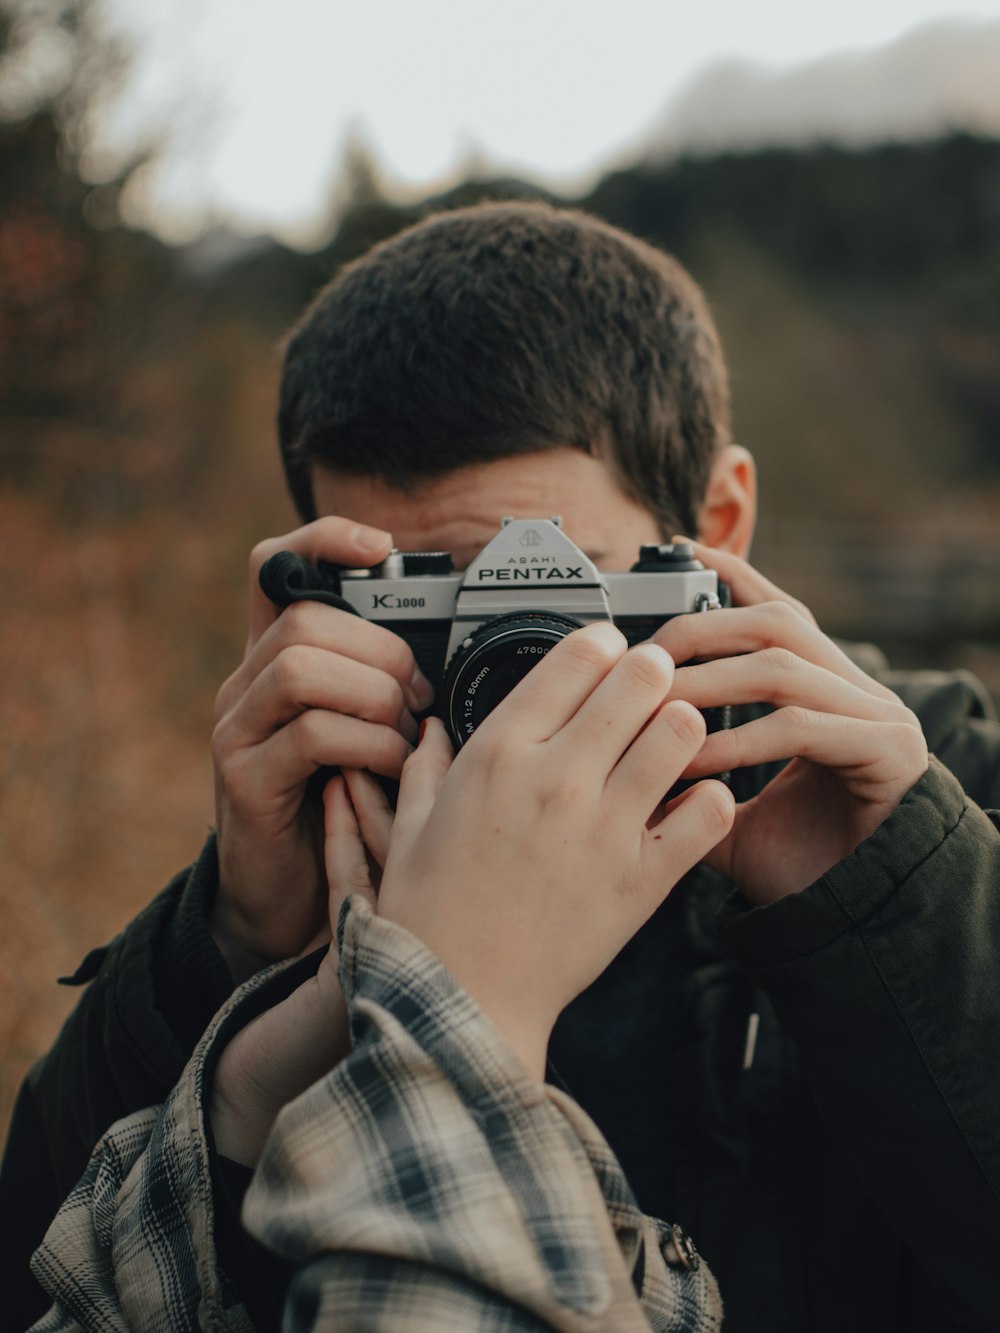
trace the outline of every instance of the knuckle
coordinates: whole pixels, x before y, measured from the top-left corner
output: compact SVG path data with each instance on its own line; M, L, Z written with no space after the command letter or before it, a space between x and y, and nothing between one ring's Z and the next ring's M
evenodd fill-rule
M470 775L474 772L487 784L523 781L525 776L525 756L512 742L502 728L484 725L475 731L472 737L458 752L459 758L465 757L464 763L468 764Z
M772 646L763 651L761 657L768 670L783 673L795 672L803 666L802 659L789 649L779 646Z
M813 731L817 723L817 716L809 710L799 705L789 705L782 710L786 726L797 733L805 733Z
M371 761L369 765L378 771L389 770L400 772L417 754L417 750L412 750L402 736L390 726L379 726L373 727Z
M927 756L928 750L926 739L917 719L911 714L912 720L902 720L894 726L897 742L901 749L914 758Z
M271 668L272 678L280 693L298 701L304 691L310 672L311 654L305 646L300 644L290 644L282 649L274 658Z
M395 633L387 632L385 643L382 655L384 669L400 682L408 683L416 666L416 660L410 647L405 640Z
M584 795L584 783L568 774L563 774L559 779L545 786L537 796L538 810L557 812L577 808Z
M219 772L229 753L229 748L227 742L228 728L221 722L217 722L211 734L211 752L214 766Z
M227 716L233 705L234 685L234 677L230 676L222 685L217 692L214 703L213 716L217 725Z
M278 622L281 641L290 647L294 643L310 640L314 634L318 617L317 612L323 609L317 604L306 599L292 603L283 610Z
M502 727L483 724L473 734L470 741L474 743L474 749L469 750L469 742L464 749L492 768L503 767L511 761L511 747L507 736Z
M218 784L228 803L232 805L244 791L246 785L245 780L245 767L234 754L227 753L217 756L215 764L215 768Z
M726 762L719 765L719 768L741 768L752 744L745 725L740 725L721 733L716 733L724 739Z
M775 632L780 634L782 630L800 625L802 617L787 601L775 600L764 604L763 608Z
M901 700L894 698L885 700L883 719L887 725L905 730L911 730L922 731L919 721L914 713L903 704Z
M328 732L322 713L315 709L307 709L299 714L286 729L290 733L290 738L297 747L311 757L321 748Z
M917 714L903 704L901 707L902 714L901 723L919 734L921 743L925 743L922 726Z
M400 719L406 704L402 688L394 677L381 673L377 689L378 695L374 708L374 719L394 727Z

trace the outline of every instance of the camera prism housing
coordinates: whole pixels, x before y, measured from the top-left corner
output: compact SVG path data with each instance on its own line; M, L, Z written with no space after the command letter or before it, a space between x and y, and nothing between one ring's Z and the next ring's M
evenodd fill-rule
M678 614L700 613L728 604L728 590L713 571L699 563L689 542L641 546L637 561L628 572L602 572L562 531L560 519L503 519L496 535L463 572L454 572L450 553L392 551L380 565L356 570L326 563L312 566L291 552L282 552L266 561L259 578L265 594L280 607L301 599L319 601L359 615L402 636L436 691L434 712L441 717L456 748L464 744L487 715L555 644L578 627L600 620L613 622L632 646L650 638L663 623ZM728 726L728 708L702 709L709 732Z

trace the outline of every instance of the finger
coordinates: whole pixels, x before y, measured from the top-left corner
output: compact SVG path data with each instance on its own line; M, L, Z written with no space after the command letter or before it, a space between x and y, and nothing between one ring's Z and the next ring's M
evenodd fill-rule
M384 869L394 817L394 812L381 786L368 771L348 768L343 770L343 776L364 844L379 867Z
M926 744L918 726L905 722L874 722L824 713L791 706L727 731L712 733L684 773L689 777L799 757L833 769L861 774L872 786L883 782L896 783L899 773L909 773L922 762L926 768Z
M658 899L662 900L679 879L709 854L714 847L725 839L733 825L736 809L735 798L722 782L708 780L699 783L674 801L662 820L643 833L643 865L647 875L647 882Z
M375 668L300 643L284 650L255 680L219 725L219 739L222 744L236 749L258 743L308 709L316 708L394 727L411 743L417 739L417 725L407 706L398 680Z
M309 601L302 601L285 608L275 623L270 625L252 647L241 665L220 690L217 702L217 717L229 710L247 690L255 679L286 649L306 644L382 671L398 682L410 709L421 710L429 706L433 698L433 689L417 665L410 647L402 638L386 628L333 607Z
M699 708L715 707L727 704L770 703L778 706L797 705L817 711L870 720L893 720L906 711L896 695L887 699L860 688L834 672L814 664L784 648L768 648L752 654L718 659L676 670L670 698L684 699Z
M375 898L360 828L342 777L338 776L331 779L326 785L323 796L325 819L324 857L329 889L329 910L331 929L335 930L341 906L349 895L356 892L361 893L373 904Z
M729 587L734 605L747 606L764 602L777 601L787 605L809 623L816 624L815 619L808 607L777 586L746 561L734 554L693 541L695 555L706 567L714 569ZM686 541L691 539L678 537L673 541Z
M728 609L674 616L658 629L652 640L664 647L679 666L695 657L714 659L752 653L771 648L782 648L841 677L870 694L895 702L896 696L861 670L825 634L786 603L772 601L758 606Z
M259 573L265 561L282 550L290 550L312 563L323 560L352 567L370 567L386 557L392 546L392 535L343 517L326 516L280 537L266 539L254 547L249 556L249 649L282 612L266 597L259 585Z
M647 824L647 828L651 829L676 808L689 796L694 789L694 785L686 787L676 795L667 800L662 801L656 809Z
M404 856L421 832L431 813L442 785L452 765L454 752L443 723L435 717L429 717L423 725L423 733L419 745L404 766L400 782L393 832L393 849L399 848Z
M736 803L734 798L734 812L731 824L724 836L704 853L699 862L722 874L729 881L734 881L734 856L738 848L741 821L747 816L748 805ZM675 808L703 784L698 783L683 792L668 804L667 810Z
M255 811L266 811L301 789L315 771L324 766L367 768L382 776L398 778L411 748L396 729L314 709L304 712L261 744L216 757L216 769L232 805Z
M673 680L673 663L668 654L653 643L644 643L627 652L582 703L552 743L567 750L564 763L584 763L603 782L666 698Z
M627 651L625 636L608 621L599 621L575 631L557 643L539 663L526 675L477 730L477 735L499 733L529 741L545 741L562 728Z
M663 705L625 753L607 780L605 790L608 797L619 802L645 822L697 754L705 738L705 720L696 709L684 701L672 701Z

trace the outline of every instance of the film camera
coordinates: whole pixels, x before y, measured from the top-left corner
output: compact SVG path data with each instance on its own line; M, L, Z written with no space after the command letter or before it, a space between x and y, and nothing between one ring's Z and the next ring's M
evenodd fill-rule
M322 562L314 567L292 552L281 552L267 560L260 573L260 584L271 601L282 607L301 599L319 601L359 615L399 634L409 645L421 669L436 689L435 707L457 748L555 643L579 627L596 620L611 620L633 646L649 638L673 615L707 611L728 604L728 588L696 559L690 543L641 546L636 563L625 573L602 572L562 531L560 519L503 519L498 533L463 572L454 572L450 553L392 551L380 565L356 570ZM703 710L710 732L729 725L727 708Z

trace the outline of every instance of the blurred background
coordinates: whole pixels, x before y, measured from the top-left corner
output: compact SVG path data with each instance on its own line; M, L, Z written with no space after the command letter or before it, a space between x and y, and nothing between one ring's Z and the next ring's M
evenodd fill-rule
M93 946L111 937L198 848L213 817L208 743L214 694L243 653L246 554L256 539L292 528L272 430L281 333L339 264L430 210L480 199L537 196L578 204L675 252L708 291L731 360L737 437L758 456L763 500L755 560L775 581L809 603L831 633L879 641L899 666L969 667L1000 697L1000 17L996 5L928 0L844 0L831 11L780 3L510 0L500 9L441 0L350 7L310 0L180 0L0 0L0 1126L29 1061L49 1043L77 993L53 985Z

